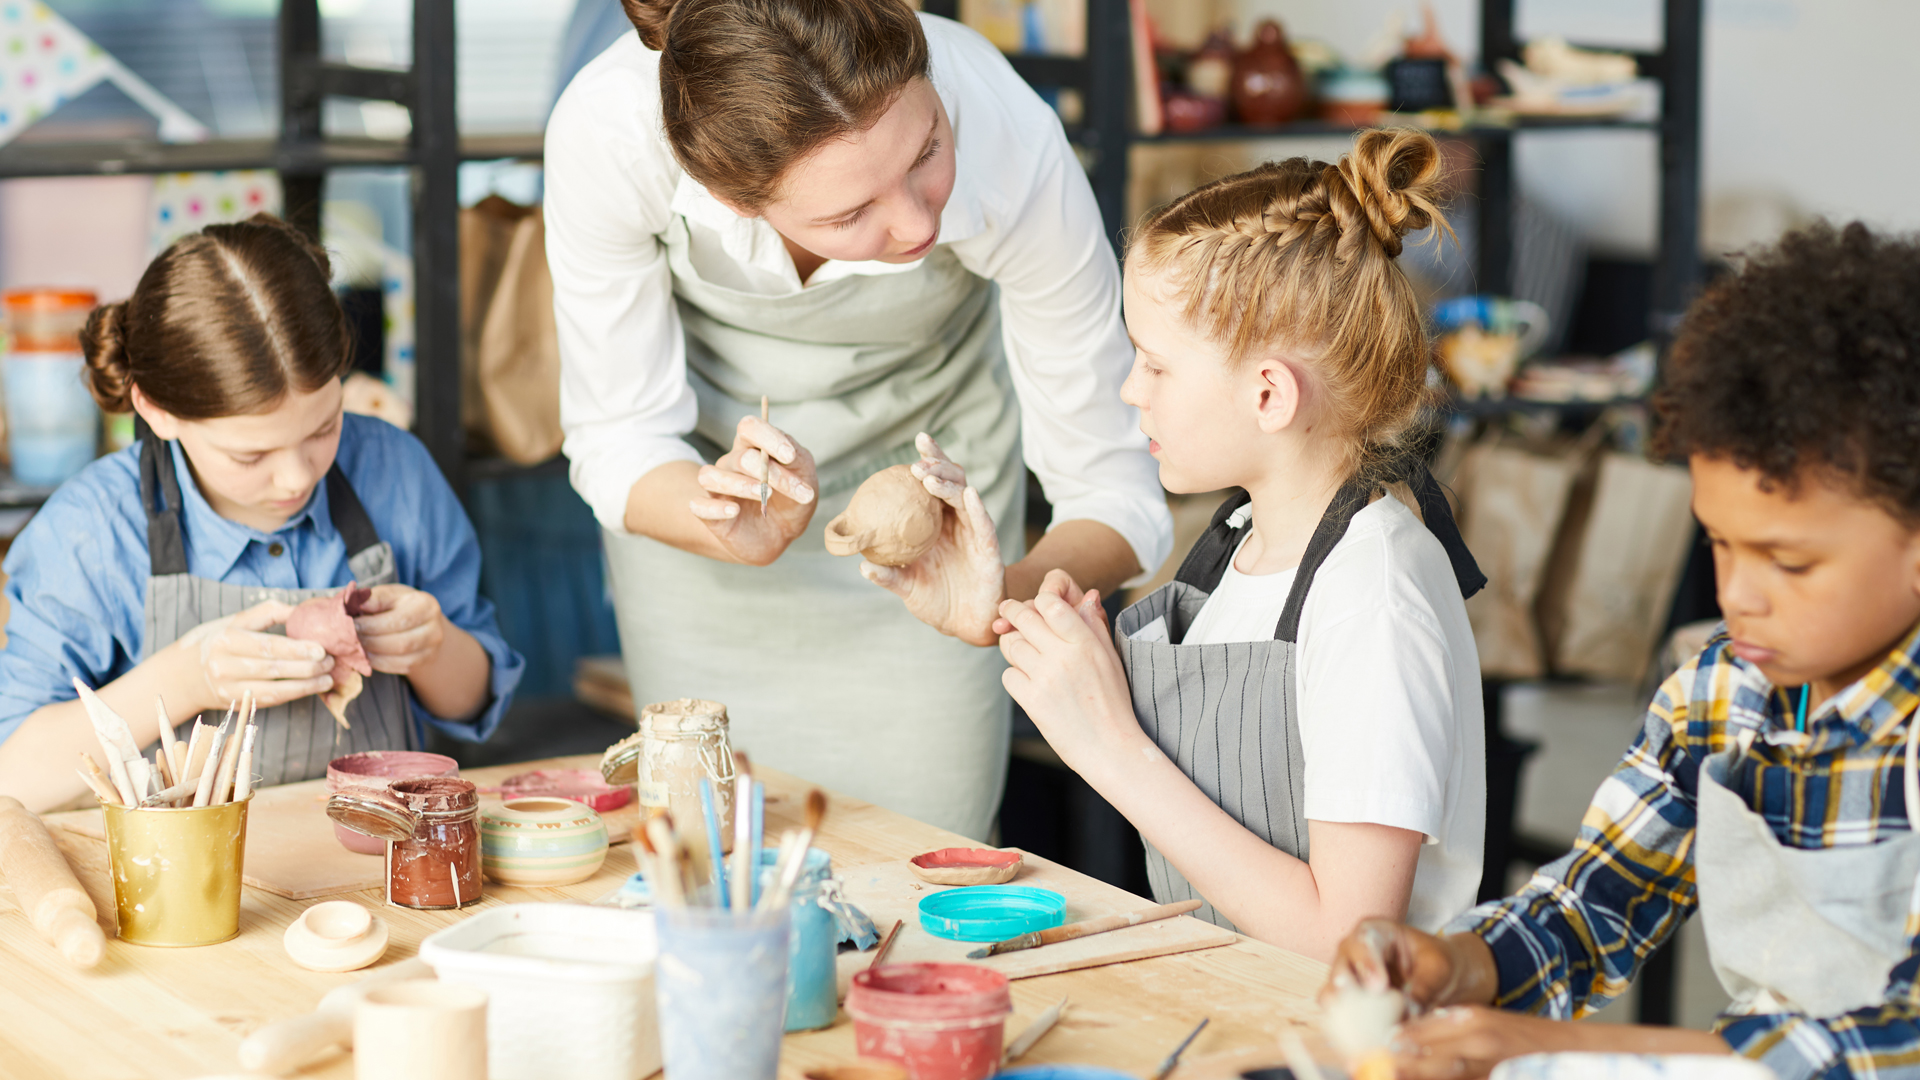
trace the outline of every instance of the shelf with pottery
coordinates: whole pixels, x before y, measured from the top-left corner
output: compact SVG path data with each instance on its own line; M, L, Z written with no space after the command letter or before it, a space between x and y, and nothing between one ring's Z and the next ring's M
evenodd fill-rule
M1419 126L1440 135L1475 136L1498 136L1520 131L1566 131L1607 130L1658 131L1658 120L1611 117L1555 116L1481 116L1446 122L1435 122L1420 114L1398 115L1382 114L1372 126ZM1136 134L1133 141L1140 144L1165 144L1347 136L1364 129L1347 123L1321 119L1308 119L1273 125L1230 123L1192 132L1164 132L1153 135Z
M235 1073L240 1041L270 1023L310 1013L329 991L415 958L424 937L478 915L527 902L590 902L613 892L635 870L625 823L599 871L582 882L558 887L510 887L488 882L484 898L462 910L430 911L384 905L377 887L297 901L250 884L242 892L239 936L216 945L175 949L145 948L109 938L104 961L89 971L74 970L36 933L0 886L0 946L24 990L7 995L7 1075L15 1080L85 1075L187 1076ZM1142 1074L1205 1017L1212 1021L1187 1056L1181 1075L1194 1080L1229 1077L1250 1064L1272 1064L1279 1032L1314 1015L1311 997L1325 976L1323 965L1276 948L1228 935L1188 919L1176 919L989 960L1033 965L1051 951L1087 947L1041 969L1056 973L1014 977L1009 1037L1066 995L1071 1003L1060 1023L1023 1060L1098 1064ZM884 915L925 889L901 869L915 853L972 845L959 836L851 798L833 795L817 842L865 904ZM287 956L287 930L320 902L356 902L378 918L389 942L374 967L337 974L306 970ZM112 933L114 908L104 842L91 836L98 810L48 815L56 840ZM1151 902L1043 860L1029 858L1025 874L1066 895L1074 917L1142 909ZM782 1080L855 1058L852 1025L843 1011L827 1029L788 1035L782 1044ZM315 855L341 853L324 813L324 780L260 793L297 789L282 811L309 816ZM761 768L768 785L767 835L798 826L808 784ZM485 787L531 769L593 769L598 757L586 756L465 771L463 776ZM314 937L358 940L362 919L336 907L294 933L303 946ZM1165 933L1183 935L1193 950L1116 963ZM336 1053L297 1073L302 1078L352 1077L352 1056ZM915 926L895 952L939 946ZM378 875L376 858L352 856ZM1058 972L1059 963L1102 965ZM843 966L865 958L846 953Z

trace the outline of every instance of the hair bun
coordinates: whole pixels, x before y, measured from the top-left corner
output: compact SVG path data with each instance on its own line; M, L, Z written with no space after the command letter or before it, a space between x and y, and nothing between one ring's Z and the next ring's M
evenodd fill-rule
M108 413L124 413L132 411L130 361L126 348L126 301L98 306L89 316L80 334L80 338L86 366L85 376L89 390L101 409Z
M1371 129L1360 134L1352 150L1336 166L1340 184L1356 205L1340 206L1345 200L1333 199L1344 229L1364 226L1391 257L1400 255L1405 234L1426 228L1438 221L1445 225L1437 203L1445 181L1444 159L1438 143L1424 131L1405 129Z
M646 47L656 52L664 50L668 26L676 0L620 0L623 9L630 22L634 25Z

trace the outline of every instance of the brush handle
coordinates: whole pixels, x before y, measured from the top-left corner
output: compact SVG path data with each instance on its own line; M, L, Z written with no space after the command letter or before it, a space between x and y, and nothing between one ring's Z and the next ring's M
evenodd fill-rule
M1036 945L1044 945L1107 932L1129 926L1158 921L1187 914L1198 909L1202 902L1198 900L1189 900L1140 910L1129 914L1108 916L1038 931Z
M759 852L764 845L764 823L765 789L763 783L755 782L752 788L750 835L750 856L747 864L750 894L749 908L760 900L756 863Z
M713 883L715 887L714 905L724 908L729 906L727 865L724 858L722 837L720 833L716 808L716 795L712 779L703 776L699 783L699 795L708 841Z

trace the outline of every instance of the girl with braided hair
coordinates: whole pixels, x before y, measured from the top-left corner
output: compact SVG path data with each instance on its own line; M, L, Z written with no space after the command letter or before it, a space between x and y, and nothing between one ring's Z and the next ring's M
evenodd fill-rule
M1033 601L1002 604L1000 648L1011 666L1004 684L1064 759L1142 831L1156 900L1203 899L1202 917L1320 959L1361 919L1379 914L1434 928L1472 905L1480 881L1485 799L1481 686L1464 599L1484 583L1432 478L1405 447L1424 385L1430 352L1415 292L1395 261L1409 232L1447 227L1435 200L1442 181L1441 150L1423 132L1366 131L1338 165L1292 158L1201 187L1154 214L1132 237L1125 269L1125 316L1137 356L1121 396L1138 409L1165 487L1174 493L1235 489L1171 583L1121 613L1110 638L1097 594L1056 571Z

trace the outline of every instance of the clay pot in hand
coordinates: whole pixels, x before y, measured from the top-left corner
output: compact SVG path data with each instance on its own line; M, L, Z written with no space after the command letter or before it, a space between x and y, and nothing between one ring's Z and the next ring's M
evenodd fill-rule
M1261 22L1255 32L1254 43L1236 58L1232 82L1232 103L1237 119L1246 124L1272 125L1289 122L1302 114L1308 102L1307 84L1278 23L1270 19Z
M825 547L835 556L860 554L877 565L896 567L910 564L932 548L941 531L944 504L927 492L921 480L913 476L908 465L897 465L870 476L855 493L846 511L830 521L825 531Z

